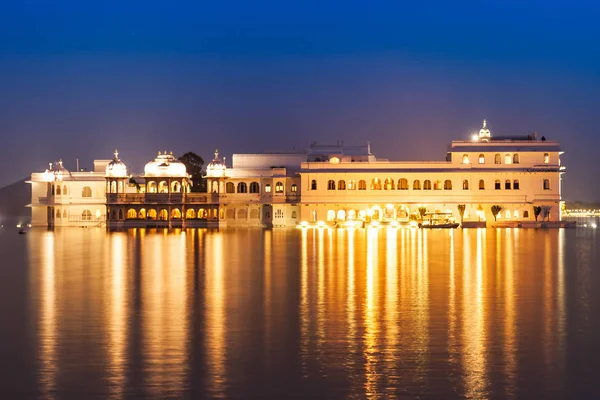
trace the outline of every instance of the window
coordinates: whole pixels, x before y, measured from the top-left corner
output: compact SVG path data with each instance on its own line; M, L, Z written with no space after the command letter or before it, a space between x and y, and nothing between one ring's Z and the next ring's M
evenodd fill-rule
M507 179L505 182L505 188L506 190L510 190L511 188L511 181Z
M297 186L296 184L292 184L291 187L291 192L296 193L297 191Z
M82 190L82 197L92 197L92 192L90 187L88 186L84 186Z
M284 216L283 210L279 209L275 210L274 214L274 218L283 218Z
M312 180L311 183L311 190L317 190L317 182L316 180Z
M544 164L548 164L549 162L549 155L548 153L544 153L544 162L543 160Z
M193 209L187 209L186 212L186 219L195 219L196 215L195 210Z
M501 164L501 155L499 154L495 154L494 159L494 163L497 164Z
M296 211L292 211L291 216L292 219L296 219L297 217L297 213Z
M239 184L238 182L237 191L239 193L247 193L247 184L244 182L240 182Z
M67 195L67 187L65 184L63 187L63 195Z
M148 209L147 215L148 219L156 220L155 219L157 218L157 211L154 209L150 209L149 211Z
M500 180L496 180L495 183L495 190L500 190L501 188L501 182Z
M338 183L337 189L340 190L346 190L346 182L343 180L339 180Z
M413 185L413 190L421 190L421 185L419 180L414 180Z
M63 218L67 218L68 214L67 216L67 210L64 210L63 213Z
M394 190L394 180L390 178L387 178L384 183L384 189L387 190Z
M271 193L271 186L270 184L266 184L265 187L265 193Z
M56 195L61 195L61 186L59 185L57 185L56 190Z
M133 219L137 218L137 213L135 209L129 209L127 213L127 218L129 219Z
M282 182L276 182L275 192L278 193L283 193L284 191L284 186Z
M431 190L431 181L429 180L425 180L423 183L423 190Z
M231 182L227 182L226 185L226 193L235 193L235 187L234 183Z
M333 180L328 180L327 185L327 190L335 190L335 181Z
M526 211L524 211L523 216L525 218L529 218L529 213L526 209Z
M403 178L400 178L398 182L398 190L408 190L408 183L407 179Z
M436 190L440 190L442 189L442 185L440 180L436 180L435 182L434 180L434 184L433 189Z
M51 185L51 194L54 195L55 195L55 186L53 185Z
M452 190L452 182L449 180L445 180L444 185L444 190Z
M479 165L480 164L484 164L485 162L485 158L484 154L480 154L478 158Z
M479 180L479 190L485 190L485 184L484 180Z
M354 180L349 180L347 184L347 190L356 190L356 181Z
M59 209L57 209L56 212L56 218L61 218L61 213Z
M366 190L366 181L364 180L359 180L358 185L358 190Z
M511 164L512 158L510 154L506 154L505 157L505 161L504 159L505 164Z
M514 190L518 190L520 189L519 184L519 180L514 180L513 183L513 188Z
M462 158L462 163L464 164L468 164L469 162L469 158L467 154L464 154Z
M260 186L258 182L251 182L250 186L249 187L249 192L252 193L260 193Z
M513 164L519 164L519 156L518 154L514 154L513 157Z
M469 189L469 181L467 180L463 180L462 186L464 191Z
M87 209L82 211L82 220L85 221L91 221L92 217L91 211Z
M550 190L550 186L549 179L544 179L543 182L543 189L546 190Z
M380 190L382 189L382 185L380 180L378 178L374 178L372 179L371 188L369 189L374 190Z

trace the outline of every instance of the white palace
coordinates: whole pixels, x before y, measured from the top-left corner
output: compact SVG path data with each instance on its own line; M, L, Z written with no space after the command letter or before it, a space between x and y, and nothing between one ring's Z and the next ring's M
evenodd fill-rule
M170 154L159 152L156 158L146 164L142 174L131 174L116 152L113 160L95 160L93 171L68 171L61 161L50 164L46 171L33 173L29 182L32 186L32 226L106 226L114 228L157 226L171 227L222 226L290 227L300 225L340 226L374 224L399 224L421 220L427 215L442 214L463 222L465 226L527 226L543 220L556 223L561 220L561 176L565 169L560 162L560 144L535 135L515 136L493 136L484 121L482 129L468 141L452 141L444 161L391 161L376 158L369 146L320 145L312 144L306 151L287 153L234 154L229 167L217 152L206 168L208 193L190 192L191 181L185 166ZM494 216L492 210L495 204L502 209Z

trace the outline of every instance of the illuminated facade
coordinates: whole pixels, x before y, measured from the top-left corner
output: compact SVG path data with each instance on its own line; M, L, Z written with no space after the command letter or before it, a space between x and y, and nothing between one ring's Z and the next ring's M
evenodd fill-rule
M283 153L234 154L229 169L216 151L206 171L208 193L190 193L190 179L183 164L165 152L146 165L142 175L130 175L116 152L113 161L96 161L93 173L70 173L57 163L44 173L32 175L33 225L62 226L105 222L112 227L155 226L213 226L276 227L295 226L300 223L343 226L348 224L379 223L407 223L422 217L423 213L442 213L475 226L485 225L487 221L497 225L526 226L536 221L536 210L540 221L561 221L561 178L564 168L560 163L561 148L558 142L546 140L535 135L494 137L484 122L482 129L468 141L453 141L444 161L393 161L378 159L371 153L370 146L318 145L314 142L305 152ZM66 183L74 186L66 193L78 193L86 184L97 196L94 205L85 198L67 198L56 190ZM494 205L501 208L495 219L492 210ZM62 219L55 217L60 210Z

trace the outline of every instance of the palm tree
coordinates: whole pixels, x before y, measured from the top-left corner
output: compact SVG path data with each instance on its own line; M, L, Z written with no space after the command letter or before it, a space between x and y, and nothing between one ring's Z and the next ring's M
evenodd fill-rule
M497 215L501 212L502 208L500 205L494 205L490 207L495 221L497 220Z
M465 210L466 207L465 204L459 204L458 206L457 204L457 209L458 209L461 220L461 224L462 224Z
M427 208L424 206L420 206L419 208L418 206L418 211L420 215L420 216L422 220L427 211Z
M542 207L540 206L533 206L533 209L536 222L537 222L539 216L542 210Z

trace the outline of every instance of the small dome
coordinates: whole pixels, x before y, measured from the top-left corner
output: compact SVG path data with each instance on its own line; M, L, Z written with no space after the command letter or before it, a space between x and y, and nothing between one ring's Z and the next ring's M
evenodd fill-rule
M491 133L489 129L487 127L487 122L484 118L483 123L483 127L480 129L479 134L479 139L483 140L484 141L488 141L491 137Z
M144 172L145 176L154 177L186 177L188 176L186 168L184 164L173 157L172 152L169 155L165 150L164 154L158 153L158 154L154 161L149 162L145 165Z
M127 168L125 164L118 158L118 152L119 151L115 150L114 155L114 159L107 165L106 170L106 176L113 177L127 177Z
M207 175L212 177L223 176L225 175L226 166L224 160L223 161L219 158L219 154L218 150L219 149L215 150L215 156L213 160L207 165Z
M49 162L49 168L45 170L46 180L51 181L62 180L71 174L63 165L62 159L57 162Z

